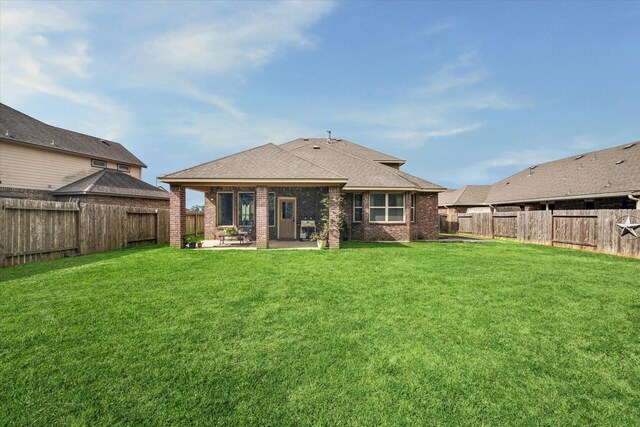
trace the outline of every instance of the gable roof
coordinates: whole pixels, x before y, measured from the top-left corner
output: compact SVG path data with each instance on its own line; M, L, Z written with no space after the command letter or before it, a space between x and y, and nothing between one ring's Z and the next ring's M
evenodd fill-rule
M400 171L396 169L350 153L325 142L321 145L310 139L302 144L288 145L290 152L324 168L329 169L340 175L348 178L344 190L369 189L375 189L379 188L405 190L440 190L442 187Z
M292 180L309 181L313 180L346 182L346 178L320 166L297 156L286 150L272 143L264 145L189 168L162 176L162 180L183 179L195 180L200 179L233 180L283 180L287 181Z
M163 182L187 182L197 186L228 182L234 183L245 182L255 183L262 182L341 183L345 190L384 189L430 191L442 191L442 187L369 158L374 157L387 161L404 162L401 160L352 143L336 145L320 138L301 138L279 145L270 143L209 162L159 177ZM357 150L352 148L350 144L362 148ZM354 153L364 153L364 157Z
M404 164L406 161L385 153L342 139L332 139L328 140L325 138L299 138L279 145L286 150L292 150L300 147L309 145L328 146L336 150L345 152L363 158L383 163L393 163Z
M86 177L66 185L52 192L55 195L102 195L128 197L150 198L159 199L169 199L169 194L165 191L153 186L130 175L130 174L111 169L103 169Z
M453 189L443 192L438 195L438 206L478 206L484 204L486 198L491 188L491 185L469 185L459 189Z
M119 143L110 141L49 125L16 110L0 102L0 138L10 142L27 144L52 150L61 151L92 158L146 167L144 163Z
M486 199L487 204L500 204L591 197L612 197L640 192L640 140L638 142L622 145L565 158L533 166L523 170L493 185Z

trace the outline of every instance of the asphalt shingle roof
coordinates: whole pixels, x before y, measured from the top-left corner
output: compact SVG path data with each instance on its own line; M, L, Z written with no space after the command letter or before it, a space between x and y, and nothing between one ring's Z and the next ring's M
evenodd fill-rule
M552 199L573 198L577 196L585 196L627 193L636 193L640 191L640 142L627 144L565 158L537 165L533 168L527 168L493 185L487 196L485 202L491 204L533 201L542 201Z
M331 180L346 181L344 177L298 156L272 143L264 145L173 173L165 175L161 178L212 179L272 179Z
M333 180L346 183L345 189L365 188L380 189L390 188L442 191L442 187L394 168L381 164L379 161L402 162L402 160L350 142L333 140L330 144L323 138L301 138L280 145L268 144L160 177L162 179L214 180L219 179L268 180Z
M111 169L104 169L53 191L53 195L75 195L94 194L114 196L151 198L160 199L169 199L169 194L165 191L153 186L126 173Z
M396 157L390 155L343 139L331 139L328 143L326 138L299 138L279 145L284 149L291 150L311 144L320 146L329 145L336 150L345 152L363 158L379 162L400 163L405 163L405 161Z
M484 204L486 197L492 187L489 185L469 185L462 188L453 190L448 190L439 194L438 197L438 206L478 206Z
M73 153L87 157L146 167L144 163L119 143L110 141L49 125L16 110L0 102L0 138L10 141L24 143L49 149Z
M346 190L360 188L409 188L438 190L443 188L437 185L413 176L399 170L359 156L336 147L332 144L328 144L325 140L319 140L325 142L319 143L311 139L303 144L296 144L295 148L291 148L292 153L323 167L329 169L342 176L346 176L348 180L344 188Z

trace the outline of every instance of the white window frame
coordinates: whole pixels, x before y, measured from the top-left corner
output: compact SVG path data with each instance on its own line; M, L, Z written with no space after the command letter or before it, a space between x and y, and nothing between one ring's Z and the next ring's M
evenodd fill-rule
M369 223L394 224L402 224L406 223L406 210L405 206L406 202L405 195L404 193L394 192L369 192ZM403 197L403 202L402 206L389 206L389 194L401 194ZM389 221L389 208L394 209L402 209L402 213L403 221ZM383 209L384 207L385 213L385 221L372 221L371 209ZM385 194L385 206L374 206L371 204L372 200L372 196L375 194Z
M411 205L410 209L411 209L410 213L411 217L411 223L415 223L416 221L416 209L417 195L416 193L412 193L410 194L411 200Z
M109 166L108 165L106 161L97 159L91 159L91 166L94 167L98 168L105 169ZM100 164L95 164L98 163Z
M242 225L241 223L242 221L240 209L241 207L240 200L240 196L243 194L252 194L253 196L253 212L254 216L253 221L254 227L256 223L256 193L254 192L244 191L242 192L238 192L237 195L237 202L236 206L238 210L237 215L237 222L239 227L247 227L246 225Z
M352 222L355 223L361 223L362 219L358 221L355 218L356 209L360 209L361 211L361 218L363 218L364 211L363 202L364 198L364 194L362 193L353 193L353 198L352 205L353 209L352 216ZM355 201L355 196L360 194L361 198L361 206L357 207L356 208Z
M278 218L277 201L276 193L274 192L269 192L268 195L268 213L269 217L268 219L269 227L272 228L276 227ZM273 195L274 205L273 217L274 221L273 225L271 225L271 218L272 220L269 210L269 206L270 196Z
M122 172L129 173L130 173L130 167L129 165L121 164L117 164L117 170Z
M216 225L219 227L234 227L235 207L235 198L233 197L234 193L233 191L221 191L216 193L216 199L217 204L216 208L217 212L216 213ZM220 212L221 207L220 202L220 194L231 194L232 206L232 213L231 224L220 224L220 218L221 217Z

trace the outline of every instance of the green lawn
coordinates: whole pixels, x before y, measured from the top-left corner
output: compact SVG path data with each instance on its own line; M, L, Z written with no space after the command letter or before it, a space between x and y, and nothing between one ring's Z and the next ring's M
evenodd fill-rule
M155 246L0 269L0 425L131 425L135 424L190 425L412 425L638 425L640 418L640 260L507 242L471 244L350 245L339 251L187 251Z

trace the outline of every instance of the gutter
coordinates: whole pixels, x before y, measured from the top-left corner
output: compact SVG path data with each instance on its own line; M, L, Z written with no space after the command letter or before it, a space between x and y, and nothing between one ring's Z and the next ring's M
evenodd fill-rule
M549 198L543 198L519 200L507 201L494 201L490 203L486 203L484 204L490 206L494 204L499 205L515 204L526 203L538 203L550 201L573 200L587 198L592 199L596 199L614 197L620 197L635 196L640 195L640 192L636 191L631 193L627 191L628 192L609 193L587 194L582 195L566 196L561 196Z

